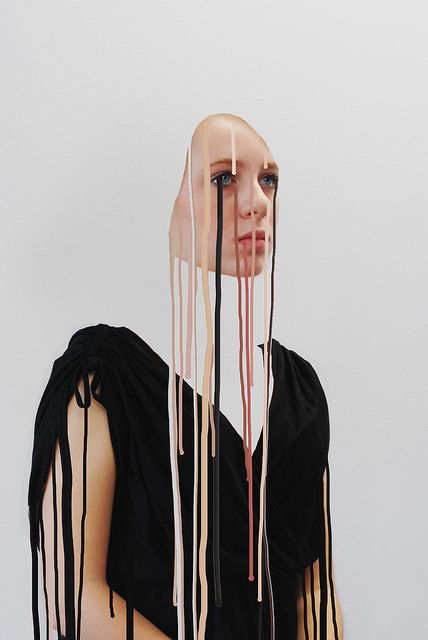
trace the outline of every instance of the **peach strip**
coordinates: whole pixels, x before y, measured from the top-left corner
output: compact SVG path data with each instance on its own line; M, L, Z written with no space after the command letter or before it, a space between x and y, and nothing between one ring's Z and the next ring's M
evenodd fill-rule
M184 565L182 532L181 509L180 491L178 473L177 448L176 374L175 355L175 298L174 294L175 274L175 258L173 254L170 240L170 280L171 302L172 324L172 359L170 367L169 381L170 385L169 390L170 412L169 417L170 459L172 480L174 515L174 531L175 535L174 562L173 605L177 606L178 628L178 640L184 640L185 636L184 620ZM179 575L180 581L177 587L177 574Z
M254 331L253 326L254 310L253 312L254 304L254 288L255 266L255 223L254 200L254 187L252 177L250 179L250 204L251 216L252 232L251 255L251 282L250 305L250 333L249 337L250 341L249 343L250 355L250 385L254 387Z
M179 390L178 395L179 407L178 418L179 450L180 456L184 454L182 443L183 417L183 404L182 400L183 394L183 303L182 280L182 240L181 217L178 220L179 235L178 240L178 285L179 307L179 366L180 370L179 379Z
M268 409L269 398L268 379L268 345L269 323L269 315L268 294L269 286L268 251L269 243L265 240L264 287L264 359L263 363L264 375L264 390L263 413L263 435L262 472L260 486L259 509L258 555L258 601L262 601L262 569L261 565L262 559L262 532L264 525L265 483L267 459L267 432L269 416ZM265 229L265 238L267 238L270 227L270 220L271 214L270 201L268 201Z

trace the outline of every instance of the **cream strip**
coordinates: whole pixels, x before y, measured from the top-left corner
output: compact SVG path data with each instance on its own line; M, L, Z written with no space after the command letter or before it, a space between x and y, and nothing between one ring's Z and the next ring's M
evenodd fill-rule
M237 193L236 184L234 184L234 226L235 248L237 283L238 328L239 332L239 352L238 356L239 364L239 370L243 423L243 433L242 442L246 472L246 479L248 482L247 447L246 433L247 429L247 406L245 388L243 365L243 329L242 306L242 286L240 270L240 261L237 225Z
M248 442L248 447L246 451L246 459L248 490L249 538L249 571L248 580L254 581L254 569L253 565L254 561L253 540L253 495L252 486L253 482L252 463L252 442L251 399L250 364L250 341L249 326L250 304L248 293L248 269L247 246L244 242L244 249L245 288L246 296L246 306L245 310L246 320L246 372L247 394L247 420Z
M181 216L179 216L178 221L178 283L179 305L179 364L180 370L178 400L179 404L178 419L178 428L179 450L180 455L184 454L182 443L183 417L183 347L183 303L182 280L182 239Z
M203 145L204 217L202 233L201 259L203 296L205 312L206 330L206 341L202 389L202 421L201 444L201 535L199 551L199 573L201 588L201 607L198 632L198 640L205 640L205 629L208 610L208 596L206 570L206 553L208 529L208 487L207 483L208 467L208 412L210 395L209 388L210 372L212 368L213 332L212 325L210 296L209 291L207 249L211 215L211 190L209 158L208 124L205 122L203 130Z
M272 347L272 328L274 301L274 278L275 264L276 242L276 223L277 221L276 206L277 184L276 186L273 198L272 235L272 256L271 279L271 296L270 305L269 336L268 359L269 364L268 369L268 398L269 394L270 367ZM263 540L265 549L266 565L265 569L267 581L270 612L270 621L271 625L270 630L271 640L275 640L275 621L274 596L270 571L269 548L266 526L266 486L264 483L264 504L263 515L264 519L263 528ZM266 425L267 427L266 438L266 443L269 443L269 411L268 409ZM264 472L262 467L261 477L266 477L267 458L266 458ZM265 450L266 457L268 452L268 446Z
M194 299L193 290L193 276L194 278L193 265L194 258L192 254L187 265L187 308L186 319L187 319L186 326L186 346L185 371L184 376L188 381L191 377L192 373L191 362L192 338L193 328L193 297Z
M271 209L270 208L270 200L268 200L267 209L266 223L264 227L265 231L264 262L264 297L263 301L264 317L264 347L263 352L264 388L262 440L263 442L262 467L262 472L260 486L259 509L258 553L258 601L262 601L262 534L264 523L265 483L264 473L266 468L267 446L267 435L268 405L269 401L268 394L268 372L269 360L267 357L268 348L269 318L268 312L269 310L268 301L269 279L268 281L269 271L268 267L269 263L268 251L269 247L268 237L270 228Z
M170 280L171 302L172 328L172 359L170 367L169 384L170 382L169 405L169 425L170 447L170 458L172 482L174 515L174 573L173 596L173 605L177 607L178 635L178 640L184 640L185 636L184 620L184 565L181 514L181 507L180 492L177 463L177 422L176 389L175 346L175 298L174 294L175 274L175 259L170 243Z
M197 638L197 547L198 525L197 516L198 494L198 469L199 449L198 444L199 440L198 435L198 378L197 355L197 330L196 313L197 291L196 245L195 220L193 197L192 180L192 165L191 142L188 149L188 179L189 199L191 218L192 248L192 261L193 289L192 304L194 340L194 386L193 395L194 417L194 431L193 435L194 441L194 476L193 499L193 547L192 570L192 610L193 638Z
M239 341L239 371L242 407L243 423L243 440L244 457L246 460L246 414L247 416L243 364L243 330L242 307L242 288L240 262L240 250L238 238L238 197L236 183L233 183L234 207L234 231L235 253L236 274L237 282L237 303L238 319ZM233 126L231 127L232 135L232 159L235 158L235 172L232 165L232 173L236 173L236 159L235 132Z
M254 186L252 176L250 178L250 203L252 227L251 260L251 284L250 307L250 385L254 387L254 325L253 321L254 315L254 288L255 266L255 228L254 195Z
M232 166L232 174L236 176L236 148L235 135L235 131L233 125L231 127L231 146Z

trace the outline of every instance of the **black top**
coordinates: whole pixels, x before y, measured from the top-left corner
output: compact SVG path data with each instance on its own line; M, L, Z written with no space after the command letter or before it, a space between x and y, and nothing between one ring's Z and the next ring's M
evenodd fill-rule
M95 370L91 396L106 408L116 464L116 487L113 506L106 579L111 589L110 607L114 607L114 592L126 599L128 608L128 638L133 637L129 615L133 607L171 638L177 639L177 610L172 603L174 560L174 531L168 419L168 365L132 329L101 324L82 328L74 333L64 354L56 359L36 415L32 467L28 495L33 557L33 616L36 639L38 626L37 591L38 549L43 547L43 524L40 520L42 490L53 458L53 442L59 439L64 482L63 507L66 607L67 640L75 640L74 603L79 586L73 579L73 555L71 528L71 472L67 435L67 405L74 393L81 407L83 403L77 388L79 377ZM316 372L306 359L272 339L273 389L269 412L269 439L266 501L266 520L276 639L296 640L296 590L305 568L320 558L321 596L324 603L319 611L313 611L309 592L305 616L321 616L325 628L327 588L332 588L332 577L325 559L325 528L323 494L323 476L325 469L328 484L329 419L326 398ZM253 544L255 581L248 581L248 490L241 437L224 414L220 414L220 553L223 608L214 605L210 509L206 566L209 594L209 605L205 639L253 640L270 638L270 611L266 582L263 588L263 603L257 602L257 543ZM193 638L192 611L193 423L193 388L183 381L183 455L178 455L184 551L186 640ZM261 434L253 455L254 541L258 536L259 487L262 456L262 438ZM209 505L212 497L212 475L209 471Z

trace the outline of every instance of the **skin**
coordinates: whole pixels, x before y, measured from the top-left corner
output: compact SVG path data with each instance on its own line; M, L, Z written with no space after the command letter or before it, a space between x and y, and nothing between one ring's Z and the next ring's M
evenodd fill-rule
M215 271L215 258L217 223L217 187L214 178L220 174L230 173L220 178L223 182L223 230L222 253L222 274L236 276L235 238L234 233L234 201L237 197L237 237L252 231L251 207L254 209L255 230L264 230L269 239L269 255L272 250L272 238L273 214L268 227L267 220L268 205L273 213L273 198L275 187L275 176L279 178L279 169L262 137L247 123L240 118L229 114L215 114L204 119L197 126L192 138L192 182L195 219L196 245L196 264L201 267L201 241L203 229L204 197L204 173L203 140L204 131L208 131L209 141L211 222L208 237L208 270ZM188 165L186 156L185 170L172 214L169 235L173 254L189 262L191 254L191 223L189 202ZM255 276L263 271L265 261L264 247L255 250ZM236 161L236 174L232 176L231 125L235 131ZM244 243L238 242L240 274L244 273ZM251 206L251 183L253 187L253 202ZM265 158L269 164L267 169L263 167ZM249 261L251 260L251 245L248 249ZM182 243L180 248L179 237Z
M238 236L251 230L250 180L253 184L254 196L253 207L256 228L265 228L267 235L272 236L272 223L267 230L266 217L268 204L272 205L274 188L272 182L263 178L266 174L278 173L278 169L263 139L250 125L240 118L227 114L216 114L201 121L192 136L193 160L193 187L197 237L201 238L203 203L203 170L202 137L204 127L208 125L210 138L209 154L211 163L222 157L228 161L212 168L210 178L231 169L230 124L235 126L237 161L237 175L230 178L224 177L224 212L222 274L236 275L234 235L234 193L238 199ZM114 593L115 618L110 618L108 603L108 585L105 578L109 536L116 475L115 462L106 409L93 398L88 413L90 428L88 434L87 495L87 512L85 526L85 561L81 640L123 640L125 631L126 603L118 594ZM73 481L72 508L72 520L75 560L76 602L79 580L80 536L83 488L82 467L83 441L83 415L73 396L68 406L67 417ZM189 261L191 229L189 214L189 199L186 161L182 182L175 202L169 232L170 240L177 256L179 232L181 227L181 257ZM51 628L56 629L54 599L52 477L50 470L44 489L42 508L45 533L46 565L46 577ZM57 484L57 501L59 548L58 560L60 613L62 632L65 624L63 583L64 564L61 541L61 465L57 446L55 461ZM134 640L168 640L168 637L139 612L134 611ZM208 269L215 272L216 204L216 184L211 182L211 228L208 241ZM298 640L304 640L303 611L303 597L297 591ZM264 267L264 248L255 255L255 275L261 273ZM335 594L339 637L343 640L343 622L337 594ZM320 596L318 560L314 563L315 593L317 604ZM310 593L310 573L308 568L305 574L307 595ZM328 640L334 640L333 626L329 623ZM240 271L244 269L242 244L240 250ZM200 266L200 242L195 255ZM269 162L268 170L262 167L265 156ZM79 389L83 398L83 385L80 379ZM331 612L329 603L329 620Z

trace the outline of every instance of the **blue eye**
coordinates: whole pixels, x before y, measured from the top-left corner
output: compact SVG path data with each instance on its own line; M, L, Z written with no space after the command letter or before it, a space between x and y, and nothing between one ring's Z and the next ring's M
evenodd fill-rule
M261 178L260 181L264 187L275 188L276 185L279 179L279 176L275 174L267 174ZM212 178L211 182L216 182L217 183L221 176L223 187L230 186L232 182L232 174L229 170L216 175ZM263 183L262 181L269 181Z
M263 186L272 187L274 188L276 185L279 179L279 176L275 174L267 174L260 179L263 180L269 180L271 181L269 185L265 183Z
M231 182L232 174L230 171L226 171L216 175L212 180L212 182L214 182L218 183L219 178L221 177L223 186L230 186ZM230 182L227 182L227 178L230 178Z

